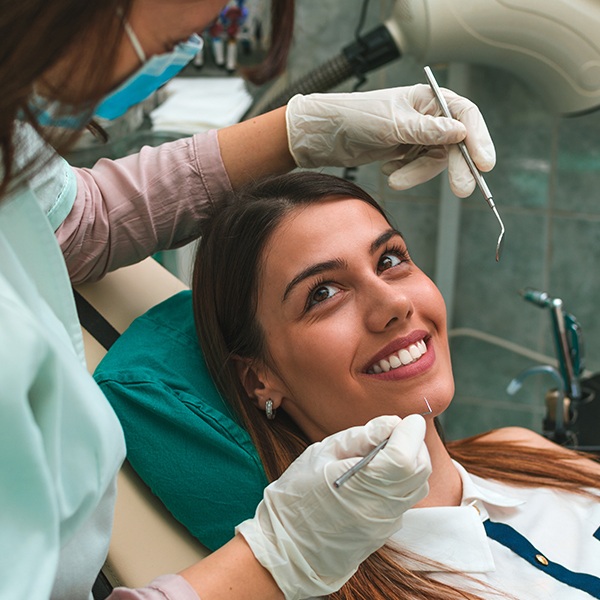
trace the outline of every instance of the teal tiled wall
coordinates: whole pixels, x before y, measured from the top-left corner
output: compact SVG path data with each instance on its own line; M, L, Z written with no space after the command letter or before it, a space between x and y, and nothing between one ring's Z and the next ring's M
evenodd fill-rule
M452 327L475 329L553 358L549 313L522 301L517 291L528 286L542 289L564 300L566 308L578 318L585 332L587 367L593 371L600 369L600 320L597 314L600 301L600 278L597 273L600 255L600 112L578 117L562 118L549 113L539 96L507 71L472 65L469 70L469 97L480 107L496 145L498 166L486 177L507 229L503 260L496 265L493 254L498 233L498 223L478 192L462 202L461 220ZM540 375L527 381L518 394L511 398L504 388L520 370L539 363L473 337L455 336L451 343L457 388L455 401L445 416L445 426L451 438L477 433L497 426L520 425L540 431L544 407L544 393L554 383ZM406 192L390 191L377 166L359 168L355 180L380 198L405 235L415 261L431 276L435 272L440 186L440 178ZM335 54L352 39L362 0L304 0L298 3L298 28L289 72L294 78ZM422 66L409 57L405 57L370 75L363 90L424 82ZM382 21L389 13L392 1L371 1L365 31ZM442 86L446 80L446 65L432 65ZM339 89L351 90L351 82Z

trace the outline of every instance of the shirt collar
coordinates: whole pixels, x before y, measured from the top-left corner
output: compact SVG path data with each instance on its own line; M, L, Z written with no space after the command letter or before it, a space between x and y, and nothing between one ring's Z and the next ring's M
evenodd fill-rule
M488 508L513 508L524 502L507 494L501 485L471 475L459 464L453 461L462 481L463 491L461 505L452 507L431 507L411 509L404 514L401 529L390 539L416 558L408 558L406 566L414 570L427 571L441 571L426 561L433 561L442 564L447 568L467 573L483 573L495 570L495 565L487 537L482 522L488 518Z
M520 506L525 501L509 494L510 490L506 485L498 482L489 481L477 476L469 474L459 462L453 461L462 481L462 495L461 506L470 505L483 503L484 507L488 505L492 507L509 508Z

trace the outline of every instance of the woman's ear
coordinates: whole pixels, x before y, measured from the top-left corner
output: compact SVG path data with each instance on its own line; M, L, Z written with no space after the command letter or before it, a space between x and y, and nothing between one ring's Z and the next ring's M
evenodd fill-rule
M262 365L260 367L256 362L249 359L238 357L233 358L239 379L248 397L254 400L261 410L265 410L266 402L271 399L274 410L281 405L284 393L278 379L272 373L268 368Z

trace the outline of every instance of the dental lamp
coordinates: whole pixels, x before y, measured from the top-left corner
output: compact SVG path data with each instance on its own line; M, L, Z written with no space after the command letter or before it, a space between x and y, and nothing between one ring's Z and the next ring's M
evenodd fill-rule
M382 24L345 47L340 54L290 85L275 98L262 102L261 108L252 110L255 115L285 104L295 93L326 92L351 77L364 78L365 74L403 56L411 56L424 65L442 62L464 62L501 68L514 74L540 96L549 110L562 115L574 115L591 111L600 107L600 2L593 0L396 0L389 18Z
M454 61L474 63L506 69L520 78L541 96L550 110L565 115L590 111L600 106L600 3L589 0L396 0L391 17L384 24L402 53L413 56L424 64Z

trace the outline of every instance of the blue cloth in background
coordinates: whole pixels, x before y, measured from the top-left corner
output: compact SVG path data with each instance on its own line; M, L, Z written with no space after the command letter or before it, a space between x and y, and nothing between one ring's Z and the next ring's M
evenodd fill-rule
M195 331L190 291L184 291L161 303L134 321L111 348L96 370L94 377L112 405L123 426L127 447L127 457L134 469L174 516L209 549L214 550L233 538L235 526L253 515L268 482L254 444L219 395L208 372L200 350Z

